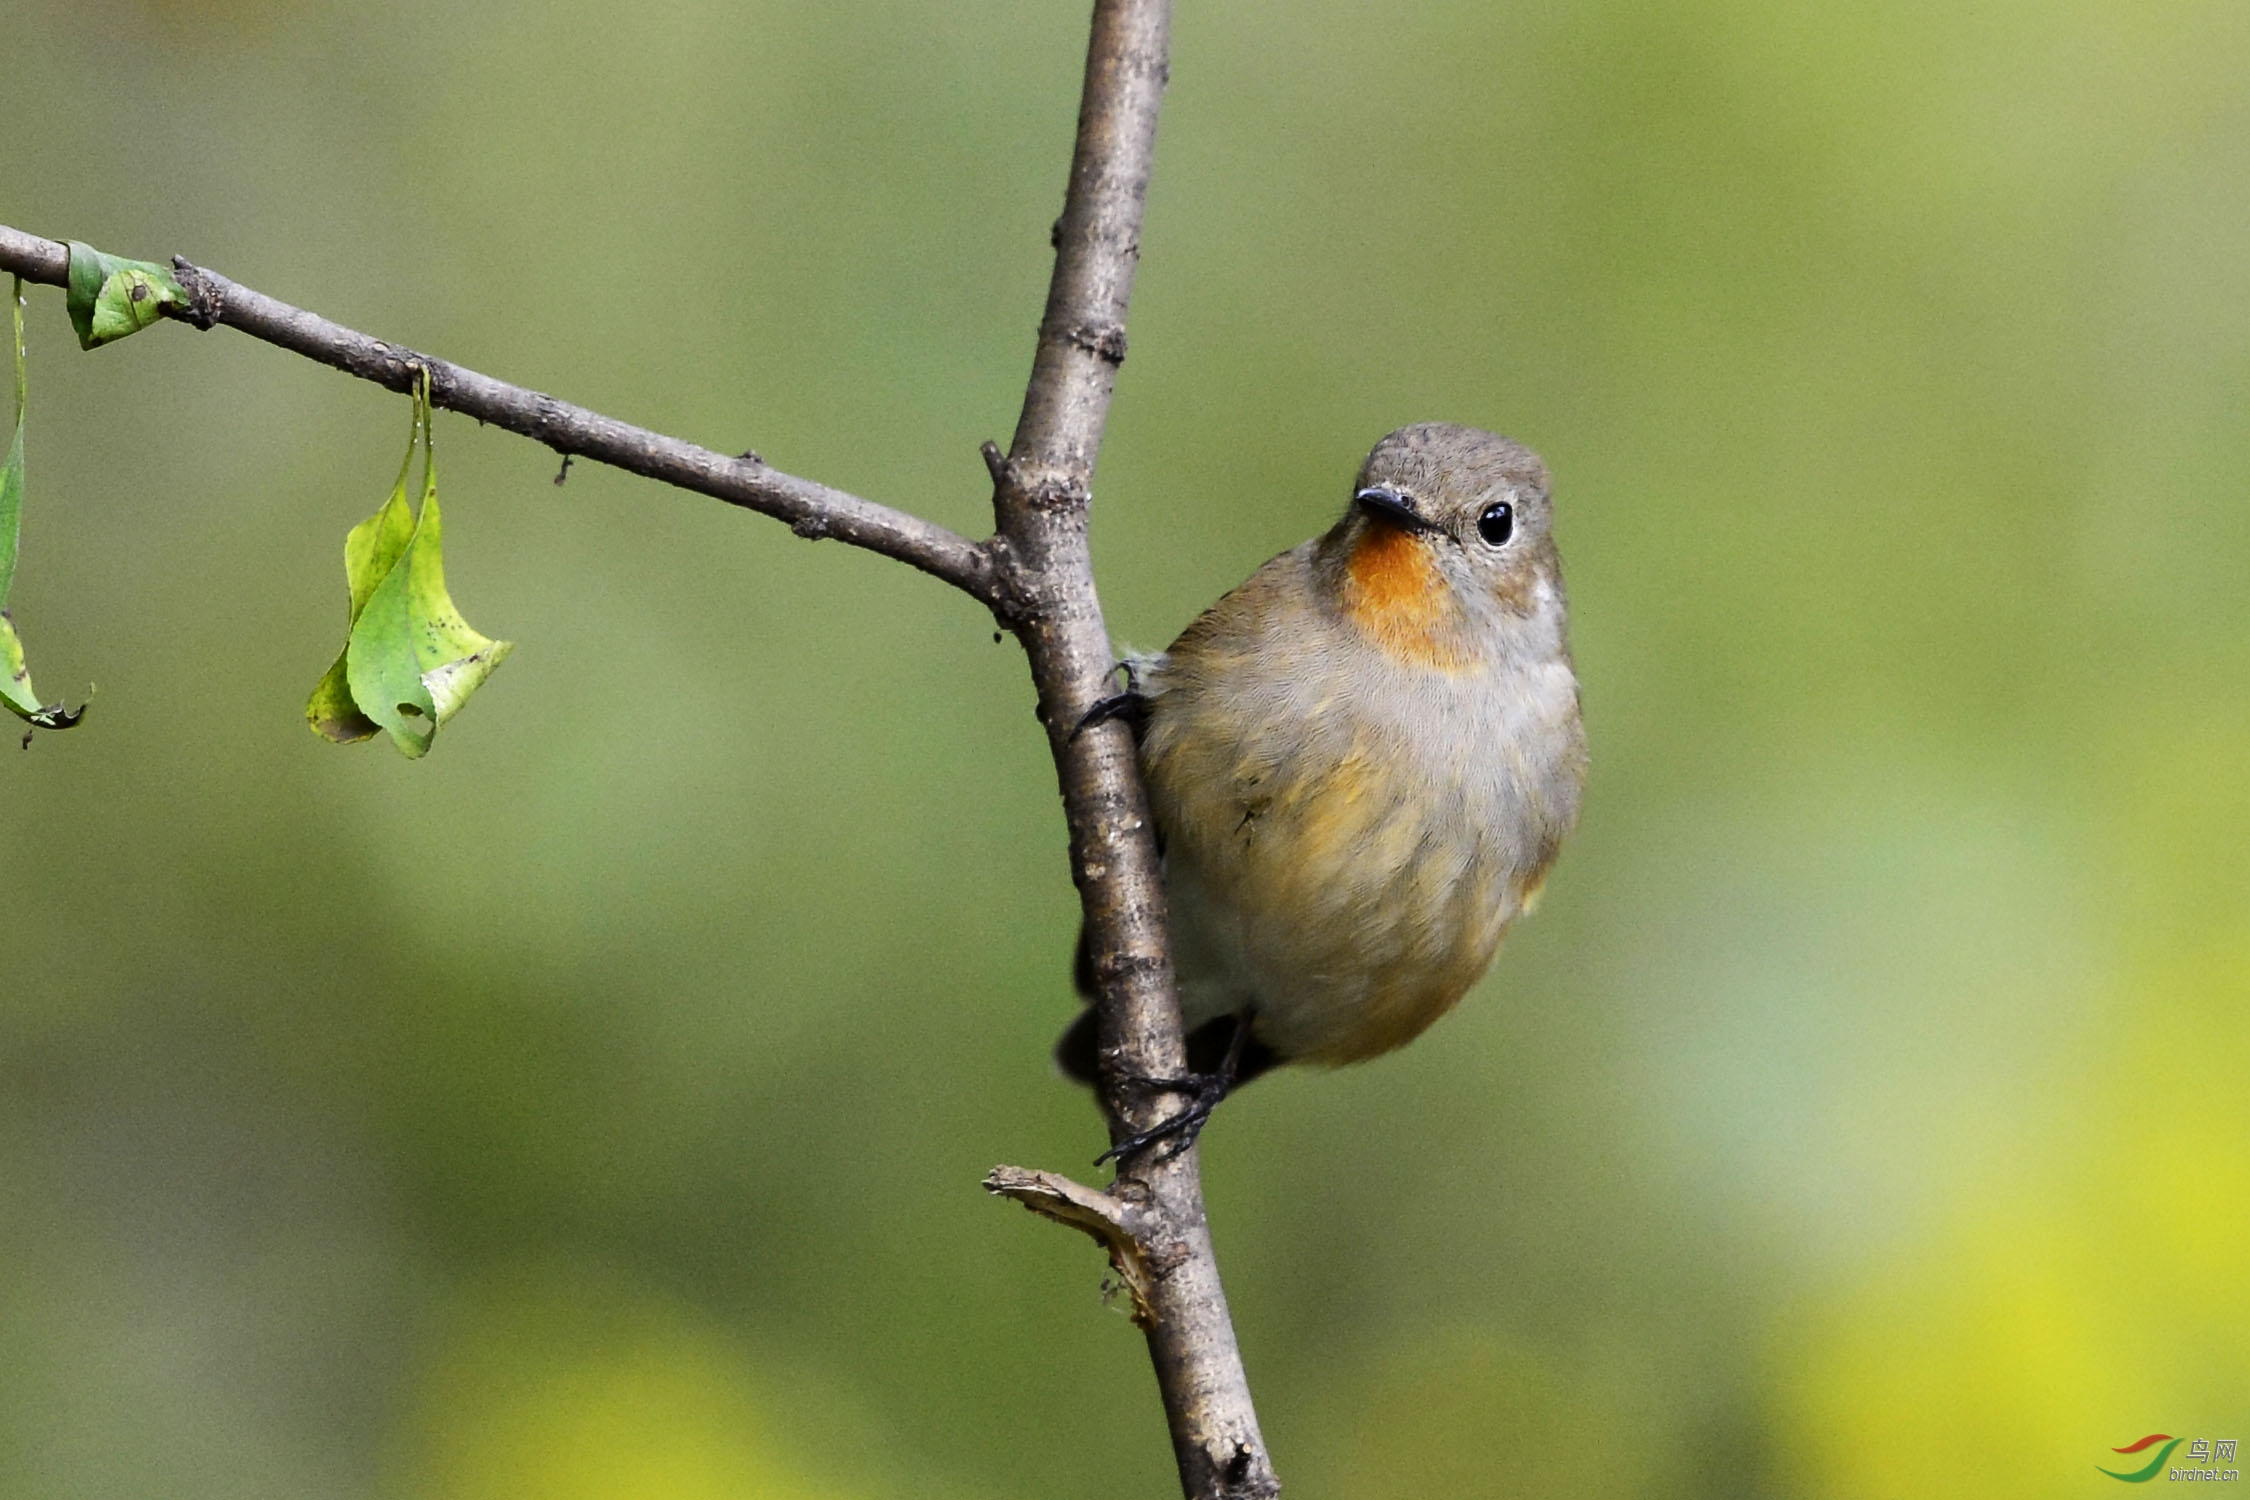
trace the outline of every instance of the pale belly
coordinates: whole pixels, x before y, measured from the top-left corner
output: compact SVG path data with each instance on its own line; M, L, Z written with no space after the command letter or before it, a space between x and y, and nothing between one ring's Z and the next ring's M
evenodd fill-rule
M1374 776L1361 758L1347 756L1282 788L1277 777L1250 787L1229 779L1160 786L1157 798L1168 838L1167 877L1184 1006L1189 1024L1252 1007L1259 1038L1286 1058L1344 1064L1404 1046L1453 1006L1487 969L1507 928L1537 889L1551 845L1519 828L1521 800L1468 781Z
M1134 663L1149 710L1141 741L1142 766L1166 852L1166 878L1184 1010L1191 1025L1250 1008L1256 1035L1284 1058L1343 1063L1373 1056L1408 1043L1453 1006L1487 969L1510 925L1533 898L1576 814L1586 766L1576 683L1563 642L1559 594L1541 594L1541 616L1512 621L1472 666L1404 659L1390 644L1315 606L1318 541L1280 556L1196 622L1166 654Z

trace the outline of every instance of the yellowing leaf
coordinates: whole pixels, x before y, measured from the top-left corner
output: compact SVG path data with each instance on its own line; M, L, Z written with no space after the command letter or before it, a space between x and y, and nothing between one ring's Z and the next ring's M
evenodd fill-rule
M411 462L420 433L421 411L417 402L409 445L392 493L382 509L353 528L347 536L345 556L350 604L349 625L355 630L370 598L404 553L414 533L414 516L405 496ZM351 689L347 672L350 637L308 702L307 718L314 731L338 743L353 743L373 736L383 727L360 711Z
M10 618L5 611L0 611L0 704L35 728L67 729L75 726L83 717L84 709L72 710L61 703L42 706L33 691L20 642Z
M12 283L11 308L13 317L16 426L4 463L0 463L0 607L5 605L17 561L24 476L24 415L26 399L26 377L22 331L22 284L19 277ZM19 637L9 616L0 608L0 705L36 728L70 729L83 717L83 708L73 712L61 703L41 705L32 686Z
M450 598L443 577L441 512L437 497L426 380L416 391L414 428L397 483L384 507L349 533L346 548L347 582L352 605L348 644L313 693L306 712L313 731L340 743L355 742L385 730L403 753L414 759L427 753L437 733L512 649L512 643L491 640L470 628ZM419 517L406 504L406 483L417 439L425 452L424 484Z

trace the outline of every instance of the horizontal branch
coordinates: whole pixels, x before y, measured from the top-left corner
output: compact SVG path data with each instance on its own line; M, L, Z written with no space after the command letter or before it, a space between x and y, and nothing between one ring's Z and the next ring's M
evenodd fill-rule
M411 389L417 368L429 371L433 404L537 441L558 453L599 462L774 517L809 539L831 538L905 562L965 591L1007 620L1016 616L1014 597L990 548L913 515L774 469L753 454L724 455L343 327L176 258L175 274L194 305L177 315L203 329L221 324L354 376L403 393ZM68 285L69 247L0 225L0 269L48 285Z

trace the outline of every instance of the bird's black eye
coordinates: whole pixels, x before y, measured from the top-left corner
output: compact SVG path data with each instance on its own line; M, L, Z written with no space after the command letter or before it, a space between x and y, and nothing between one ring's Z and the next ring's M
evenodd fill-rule
M1487 544L1497 548L1507 543L1513 535L1515 520L1512 506L1505 502L1498 502L1486 508L1478 520L1479 534Z

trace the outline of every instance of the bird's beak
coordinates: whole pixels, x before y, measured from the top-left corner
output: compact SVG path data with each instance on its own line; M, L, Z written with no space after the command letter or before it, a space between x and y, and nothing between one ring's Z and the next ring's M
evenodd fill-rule
M1358 491L1354 498L1360 508L1374 518L1411 533L1424 533L1441 529L1438 523L1423 516L1416 509L1412 500L1396 489L1386 486L1372 486Z

